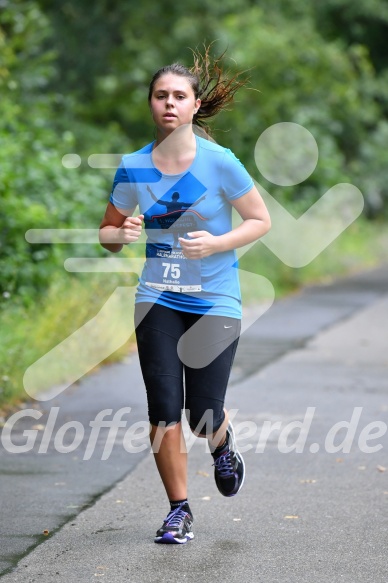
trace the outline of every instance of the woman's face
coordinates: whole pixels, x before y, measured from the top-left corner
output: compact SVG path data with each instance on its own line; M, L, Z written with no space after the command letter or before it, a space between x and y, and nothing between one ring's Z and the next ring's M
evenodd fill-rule
M155 83L151 97L150 106L153 118L158 130L165 134L169 134L182 124L191 124L194 115L200 106L200 100L196 99L192 88L188 80L184 77L170 73L166 73L159 78Z

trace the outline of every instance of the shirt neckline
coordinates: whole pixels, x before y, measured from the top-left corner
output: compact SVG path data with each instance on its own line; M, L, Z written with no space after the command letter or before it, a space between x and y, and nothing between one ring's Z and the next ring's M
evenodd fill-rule
M181 177L191 171L199 156L200 145L198 137L196 134L194 134L196 142L196 151L195 156L189 167L182 172L177 174L172 174L164 173L156 167L154 163L152 154L154 146L156 140L152 141L150 145L150 158L153 169L161 176L165 178L174 178Z

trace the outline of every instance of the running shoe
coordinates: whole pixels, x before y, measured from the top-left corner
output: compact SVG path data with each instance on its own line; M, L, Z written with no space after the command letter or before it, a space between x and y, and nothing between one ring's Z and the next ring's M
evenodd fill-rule
M229 420L227 431L227 437L228 447L226 451L216 458L213 465L215 469L214 472L215 481L218 489L223 496L231 497L237 494L241 488L243 484L245 476L245 466L244 461L240 453L238 452L233 427Z
M185 505L183 503L169 513L163 523L162 527L157 532L154 540L156 543L173 544L183 544L194 538L194 535L192 531L193 517L181 507Z

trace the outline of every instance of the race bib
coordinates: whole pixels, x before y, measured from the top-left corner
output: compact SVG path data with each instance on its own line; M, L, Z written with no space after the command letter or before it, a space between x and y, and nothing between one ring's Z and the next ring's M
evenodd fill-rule
M170 291L183 293L194 292L199 292L202 290L201 281L201 260L186 259L181 249L168 246L148 244L146 251L146 263L144 277L146 285L160 291Z

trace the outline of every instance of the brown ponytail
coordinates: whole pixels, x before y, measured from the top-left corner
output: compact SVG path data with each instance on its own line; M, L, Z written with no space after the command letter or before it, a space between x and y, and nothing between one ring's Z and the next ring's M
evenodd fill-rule
M201 105L197 112L193 118L193 124L202 128L208 131L208 127L205 120L213 117L225 108L232 102L235 94L239 88L247 85L247 79L241 79L242 72L238 72L232 75L228 72L225 73L221 62L225 54L225 52L218 57L213 58L209 55L211 45L205 48L204 54L193 50L194 64L190 69L178 63L163 67L155 73L150 83L148 99L150 101L156 81L165 74L170 73L187 78L193 90L196 99L201 99Z
M247 84L247 79L239 79L242 75L241 71L232 75L228 72L225 73L221 63L224 56L225 52L213 59L210 56L210 46L205 49L204 55L193 50L194 64L190 70L199 80L200 91L198 96L201 100L201 105L193 119L194 124L204 128L208 128L204 120L211 118L226 108L227 105L231 103L237 90Z

